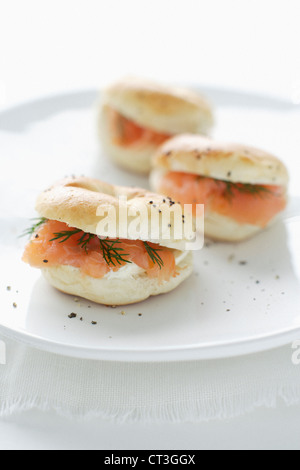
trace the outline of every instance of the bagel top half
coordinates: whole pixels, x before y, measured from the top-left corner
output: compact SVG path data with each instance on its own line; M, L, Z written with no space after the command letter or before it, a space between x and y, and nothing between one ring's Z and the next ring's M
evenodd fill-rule
M289 180L288 172L286 167L279 159L264 151L244 145L227 143L217 142L205 137L195 135L185 134L173 138L168 141L159 148L153 158L153 168L158 171L165 172L171 171L188 173L210 178L236 183L259 185L273 185L287 187Z
M104 90L102 96L102 103L103 107L107 106L112 108L128 119L133 121L140 126L159 132L173 135L184 132L197 133L208 133L213 124L213 115L211 107L204 97L193 91L177 87L167 86L162 85L138 78L129 77L115 83Z
M100 237L117 238L150 242L172 249L184 251L186 244L192 240L185 237L184 224L190 223L194 230L194 219L187 221L188 214L185 218L181 215L181 206L170 199L139 188L131 188L116 186L95 179L84 177L79 178L67 178L55 184L42 193L37 199L36 209L42 218L63 222L69 226ZM138 219L140 228L147 227L146 233L138 229L138 233L132 233L126 229ZM104 221L115 215L115 223L104 226ZM182 226L182 239L178 238L176 230L180 222Z

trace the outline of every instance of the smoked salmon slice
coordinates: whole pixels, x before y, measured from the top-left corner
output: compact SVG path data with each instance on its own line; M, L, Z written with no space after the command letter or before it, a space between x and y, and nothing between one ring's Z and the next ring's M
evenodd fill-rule
M218 214L232 218L240 224L248 224L265 228L271 220L286 207L287 203L286 191L284 187L267 185L257 186L255 185L235 184L215 179L179 172L168 172L163 178L160 185L160 192L172 197L176 200L180 200L182 204L204 204L206 211L216 212Z
M146 128L140 126L134 122L128 119L122 115L112 108L108 108L108 114L109 124L111 131L112 135L112 139L115 144L120 146L127 147L137 144L152 144L157 146L160 145L172 137L170 134L162 133Z
M51 267L64 265L79 268L83 274L96 278L103 278L109 271L118 271L121 267L127 265L126 261L115 262L115 266L107 263L104 257L100 242L97 236L93 237L84 248L79 244L85 232L79 232L71 236L63 242L59 239L54 239L58 233L76 231L76 229L72 228L61 222L50 220L46 220L32 236L30 241L27 245L23 257L23 261L34 267L39 268ZM116 241L118 249L121 249L123 259L135 264L146 271L149 278L156 278L160 281L169 281L171 277L177 277L175 256L172 250L160 246L149 242L148 246L155 249L163 262L161 267L151 259L147 251L146 246L142 241L120 240L108 240L112 242Z

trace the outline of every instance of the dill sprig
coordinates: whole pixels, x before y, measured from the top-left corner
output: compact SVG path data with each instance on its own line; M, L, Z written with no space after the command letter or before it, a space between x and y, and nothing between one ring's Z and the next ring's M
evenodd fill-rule
M262 198L268 195L274 194L272 190L271 190L265 186L261 185L254 185L247 183L235 183L228 181L224 180L214 179L217 185L225 185L224 191L224 195L228 200L232 200L234 197L234 191L237 191L242 194L246 194ZM199 180L210 179L212 178L203 176L199 176Z
M51 242L59 240L59 243L63 243L69 240L71 237L76 235L82 232L83 231L79 229L76 229L72 230L68 230L60 232L56 232L52 234L56 237L50 239L50 243ZM78 244L80 244L79 242ZM80 243L80 240L79 241Z
M48 241L50 242L59 241L59 243L67 242L71 237L82 234L77 240L77 244L88 253L88 248L91 241L97 237L99 240L100 246L105 262L110 266L122 265L122 263L131 264L133 263L125 258L130 255L124 252L124 250L120 245L122 240L110 240L109 238L101 239L94 234L86 233L79 229L67 230L53 233L54 237ZM158 253L159 249L155 249L146 242L143 242L146 250L153 263L158 265L161 270L164 265L163 261ZM21 236L32 236L38 229L38 228L49 220L45 218L36 218L34 225L25 231Z
M46 222L47 222L47 219L45 218L34 218L29 220L36 221L31 227L27 229L22 233L21 237L27 236L31 237L38 229L42 225Z
M88 233L83 233L82 237L79 239L78 244L79 245L80 245L83 250L84 248L87 253L88 251L88 246L91 240L93 240L96 236L96 235Z
M164 263L158 252L162 250L158 249L155 249L148 244L147 242L143 242L147 252L153 263L158 265L160 269L161 270L164 265Z
M115 267L117 262L120 266L123 263L132 264L132 262L124 258L124 257L129 256L129 254L123 253L124 249L117 246L122 242L119 240L110 240L108 239L104 240L99 238L100 245L102 250L104 259L108 265L112 265L111 264Z
M70 239L71 237L76 235L82 233L82 235L78 240L78 245L87 252L88 252L88 246L91 240L95 238L97 236L96 235L83 232L79 229L73 229L75 230L70 230L54 233L55 237L49 241L52 242L60 239L59 243L63 243Z
M102 239L99 238L100 245L103 255L103 257L107 265L111 265L116 266L116 263L120 265L123 263L132 263L128 260L124 257L130 254L122 253L125 250L117 245L121 243L120 240L116 240ZM97 237L95 234L86 233L79 229L73 229L75 230L61 231L63 232L54 233L55 237L49 241L52 242L60 239L59 243L64 243L72 237L81 233L83 234L78 240L78 245L88 253L88 247L90 242Z
M264 186L260 185L256 185L240 183L234 183L226 181L223 182L226 184L225 196L230 199L234 197L234 195L233 191L235 190L243 194L248 194L254 196L263 198L264 196L269 195L274 193L268 188Z

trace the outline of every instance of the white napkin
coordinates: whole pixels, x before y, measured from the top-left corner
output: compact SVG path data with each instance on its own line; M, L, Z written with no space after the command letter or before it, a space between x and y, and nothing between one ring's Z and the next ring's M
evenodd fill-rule
M214 361L204 361L168 363L132 363L100 362L68 358L43 352L2 338L5 342L7 350L6 365L0 365L0 417L35 408L42 410L55 410L63 415L79 418L98 417L122 421L177 422L190 421L194 422L220 418L228 418L238 416L261 406L274 407L279 399L290 405L300 403L300 366L292 363L292 354L297 360L300 356L289 346L268 352L239 358Z

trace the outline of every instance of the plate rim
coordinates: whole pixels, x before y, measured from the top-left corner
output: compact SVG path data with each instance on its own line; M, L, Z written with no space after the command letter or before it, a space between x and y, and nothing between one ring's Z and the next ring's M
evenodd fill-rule
M135 362L139 363L144 362L150 363L165 362L182 362L194 360L202 361L211 360L221 360L266 352L291 344L300 338L300 326L292 329L288 328L277 333L263 335L252 337L246 340L227 342L216 345L205 343L201 346L196 344L185 346L157 347L153 349L123 349L119 348L109 349L98 349L79 346L74 346L64 343L47 339L35 334L29 333L20 329L12 329L4 325L0 325L0 332L5 337L9 339L15 340L19 343L46 352L67 357L100 361L117 362Z

